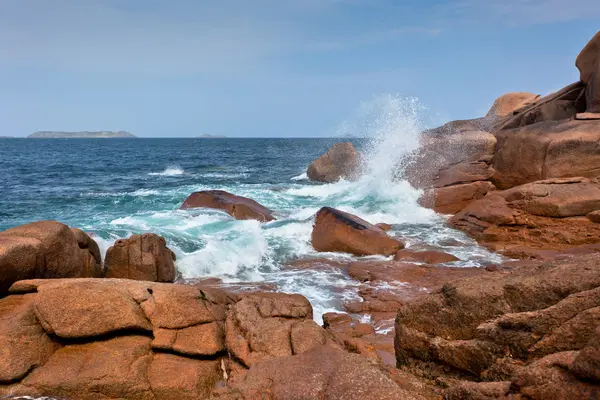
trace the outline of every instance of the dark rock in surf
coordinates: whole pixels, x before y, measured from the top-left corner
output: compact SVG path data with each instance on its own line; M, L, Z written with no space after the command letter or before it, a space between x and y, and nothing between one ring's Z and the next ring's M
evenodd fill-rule
M210 208L223 210L236 219L241 220L255 219L262 222L266 222L274 220L273 211L265 207L253 200L245 197L234 195L225 191L219 190L210 190L208 191L201 191L193 193L182 203L181 209L200 208Z
M127 239L121 239L116 241L114 245L107 250L105 262L105 274L107 278L119 278L159 282L173 282L176 277L176 271L174 263L176 256L167 246L164 238L155 234L147 233L146 234L134 235Z
M379 254L389 256L394 254L399 250L404 248L404 244L398 240L387 235L385 231L356 216L328 207L323 207L316 215L312 235L312 245L317 251L324 252L344 252L359 256L372 255Z
M353 144L348 141L343 143L337 143L330 147L328 151L310 164L307 170L307 175L309 179L313 181L329 183L337 181L342 178L349 179L354 179L357 177L359 164L359 154L355 149Z

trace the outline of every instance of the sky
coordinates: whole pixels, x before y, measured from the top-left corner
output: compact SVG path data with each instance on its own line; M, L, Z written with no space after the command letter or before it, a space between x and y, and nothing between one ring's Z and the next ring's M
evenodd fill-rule
M0 0L0 135L25 136L36 131L126 130L143 137L191 137L208 134L236 137L313 137L336 136L341 126L365 103L383 94L418 98L425 109L423 118L432 126L450 120L484 116L496 97L510 91L525 91L546 94L579 80L574 58L600 28L600 8L595 0L174 0Z

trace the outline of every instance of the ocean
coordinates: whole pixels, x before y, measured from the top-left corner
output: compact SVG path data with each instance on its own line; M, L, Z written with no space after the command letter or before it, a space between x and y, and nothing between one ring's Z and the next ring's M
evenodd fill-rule
M344 300L357 298L358 283L338 270L300 270L286 267L292 262L300 259L323 258L348 261L357 259L347 254L318 253L311 247L310 238L314 215L321 206L330 206L355 214L372 223L393 224L391 235L399 236L413 249L435 248L457 255L462 261L456 265L475 266L499 261L498 256L478 246L475 242L446 224L446 217L417 205L421 192L413 188L398 174L397 165L404 155L418 146L418 131L416 127L394 124L387 120L364 139L352 141L365 155L365 175L356 182L341 181L333 184L319 184L308 181L305 172L309 163L327 150L330 145L343 139L6 139L0 140L0 230L38 220L57 220L91 233L104 252L115 240L139 233L152 232L166 237L167 244L177 255L176 267L185 280L216 276L227 282L265 282L275 284L280 291L303 294L312 302L317 321L327 311L341 311ZM181 204L191 192L209 189L219 189L251 198L276 212L277 221L262 224L256 221L238 221L219 211L202 209L178 210ZM448 239L461 242L462 246L447 246Z

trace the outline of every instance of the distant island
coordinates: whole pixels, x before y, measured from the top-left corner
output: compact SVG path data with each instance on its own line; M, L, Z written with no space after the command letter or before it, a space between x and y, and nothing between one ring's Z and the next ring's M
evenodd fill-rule
M226 138L226 136L214 135L206 134L202 134L204 135L200 135L199 138L207 139L216 138Z
M0 139L5 139L14 138L13 136L0 136Z
M73 132L51 131L38 131L26 137L29 138L136 138L136 136L126 131L87 131Z

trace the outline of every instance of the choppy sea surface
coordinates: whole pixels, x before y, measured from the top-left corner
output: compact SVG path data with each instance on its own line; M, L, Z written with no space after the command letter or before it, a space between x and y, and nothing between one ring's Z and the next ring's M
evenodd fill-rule
M104 252L115 240L139 233L151 232L164 236L168 245L177 255L177 269L185 279L217 277L227 282L274 282L280 291L302 293L312 302L317 320L324 312L341 310L341 303L356 296L356 283L341 272L333 270L312 271L284 268L296 259L323 257L332 259L355 260L347 254L318 254L311 248L310 239L314 214L321 206L331 206L357 215L373 223L385 222L393 225L392 234L403 238L409 247L424 248L432 246L457 255L462 261L459 265L481 265L499 260L465 235L446 226L446 218L418 205L417 200L421 194L398 176L397 165L404 155L418 146L419 125L416 116L406 111L406 105L388 104L367 123L354 128L366 139L352 140L365 155L364 176L356 182L341 181L333 184L319 184L308 181L305 172L308 164L341 139L0 139L0 230L37 220L52 219L83 229L92 234ZM220 189L251 198L276 211L277 221L262 224L256 221L238 221L219 211L202 209L178 210L179 206L191 192L209 189ZM463 246L446 246L448 239L461 242Z

